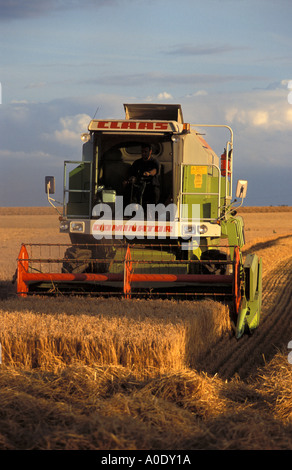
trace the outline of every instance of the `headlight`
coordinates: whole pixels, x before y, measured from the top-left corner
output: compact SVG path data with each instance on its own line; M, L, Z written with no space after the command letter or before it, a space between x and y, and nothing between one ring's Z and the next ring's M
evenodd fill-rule
M68 231L69 229L69 223L66 221L61 221L60 224L60 231Z
M191 225L187 225L183 226L183 234L196 234L196 227Z
M82 142L86 143L87 142L90 140L90 134L88 133L84 133L80 135Z
M73 232L84 232L84 222L71 222L70 227L70 231Z
M198 226L198 231L200 235L204 234L208 231L208 227L205 225L202 225Z

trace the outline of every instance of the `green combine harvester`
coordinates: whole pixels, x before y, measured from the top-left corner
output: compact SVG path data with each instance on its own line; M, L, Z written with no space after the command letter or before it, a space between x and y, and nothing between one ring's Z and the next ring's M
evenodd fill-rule
M71 242L58 245L22 245L18 259L17 290L20 296L38 293L55 294L78 294L110 296L189 299L212 298L229 304L237 338L259 326L262 291L262 263L256 254L248 255L244 261L241 250L244 245L244 222L236 212L246 194L247 182L239 179L236 186L236 200L232 202L233 172L233 132L229 126L184 123L181 105L125 104L125 119L93 119L88 125L88 133L82 135L83 145L82 160L64 162L64 176L63 209L60 213L60 230ZM203 138L203 131L220 127L228 133L228 139L221 148L225 150L219 158ZM46 190L49 202L58 210L57 203L52 197L55 191L55 177L46 177Z

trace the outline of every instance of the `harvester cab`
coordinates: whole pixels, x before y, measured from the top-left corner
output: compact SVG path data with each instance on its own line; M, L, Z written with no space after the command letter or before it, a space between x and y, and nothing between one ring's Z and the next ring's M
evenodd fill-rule
M236 214L236 204L240 205L246 194L247 182L239 179L235 193L241 202L232 201L233 173L233 133L231 127L184 123L181 105L124 104L125 119L93 119L89 124L87 133L82 135L83 145L82 158L78 161L64 161L63 211L60 220L60 232L68 235L69 244L57 245L60 255L56 257L31 254L38 247L23 245L18 259L18 292L20 296L36 292L85 292L105 296L120 295L130 298L141 296L196 299L208 296L228 302L237 337L258 327L261 307L261 260L255 255L248 255L244 262L241 250L244 244L244 226L242 218ZM220 127L228 131L229 137L221 157L216 154L203 137L203 130ZM46 187L49 203L55 206L56 202L52 197L55 185L53 177L46 177ZM144 146L150 148L147 159L141 156Z

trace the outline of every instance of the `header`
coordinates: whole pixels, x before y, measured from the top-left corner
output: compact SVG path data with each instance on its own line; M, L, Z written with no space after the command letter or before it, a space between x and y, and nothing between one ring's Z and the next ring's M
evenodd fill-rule
M121 131L156 132L169 132L180 131L179 127L181 127L177 123L166 121L143 121L121 120L92 120L89 125L88 130L91 131Z

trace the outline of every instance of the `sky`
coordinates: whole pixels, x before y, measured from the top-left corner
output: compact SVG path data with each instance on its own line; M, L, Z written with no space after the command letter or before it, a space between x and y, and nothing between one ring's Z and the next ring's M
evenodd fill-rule
M194 124L224 124L232 127L234 135L234 179L248 179L247 195L244 206L292 205L291 179L292 175L292 2L288 0L188 0L181 2L171 0L9 0L0 0L0 206L46 206L45 175L56 176L56 200L62 200L63 161L81 159L81 133L85 132L91 118L124 118L124 103L167 103L181 104L185 121ZM217 154L221 154L230 135L224 131L214 132L207 128L205 137Z

